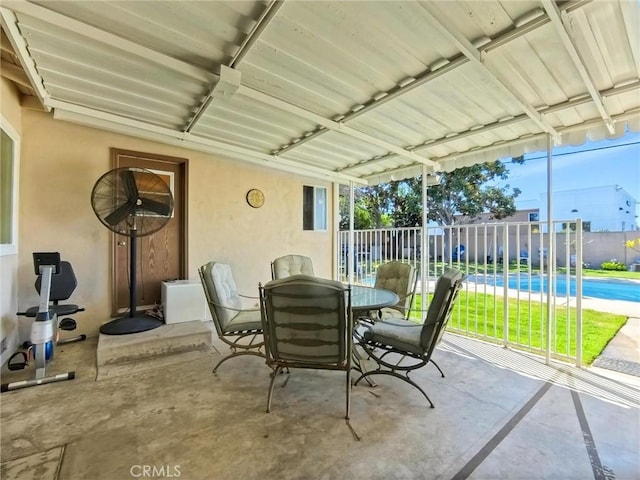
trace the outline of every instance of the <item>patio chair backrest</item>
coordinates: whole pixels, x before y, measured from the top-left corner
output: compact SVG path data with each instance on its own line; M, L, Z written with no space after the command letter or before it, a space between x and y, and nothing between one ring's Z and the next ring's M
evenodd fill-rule
M376 270L374 287L392 291L397 294L400 300L396 306L388 307L400 311L403 317L407 316L412 303L416 286L417 270L413 266L408 263L395 261L392 261L379 265Z
M267 364L294 367L344 370L350 366L352 334L352 322L350 304L350 289L340 282L303 275L295 275L282 279L270 281L260 288L262 318L267 358Z
M303 275L314 276L313 264L311 258L301 255L285 255L274 260L271 265L272 273L272 279L279 279L288 277L294 275Z
M433 297L429 306L424 324L422 329L420 342L422 347L427 352L429 357L441 339L448 321L451 315L454 304L460 290L463 278L463 274L457 269L449 268L437 279Z
M229 323L238 313L242 309L242 304L232 273L230 265L212 261L200 267L200 273L213 320L220 324L215 327L224 330Z

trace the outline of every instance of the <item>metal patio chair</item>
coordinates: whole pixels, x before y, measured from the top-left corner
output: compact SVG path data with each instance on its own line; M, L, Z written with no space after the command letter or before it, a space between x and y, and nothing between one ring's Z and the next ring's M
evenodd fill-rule
M344 418L349 419L350 412L351 366L353 338L350 288L340 282L303 275L295 275L283 279L273 280L260 287L260 298L267 364L272 368L266 411L270 412L275 379L283 369L296 368L331 370L346 372L346 414Z
M372 375L391 375L408 383L420 391L429 402L432 409L434 405L424 390L409 377L410 373L432 362L444 378L444 374L432 358L433 351L440 341L452 311L453 306L461 287L463 276L459 270L449 268L438 278L433 297L428 309L424 323L420 325L401 318L393 318L377 321L372 324L364 323L359 326L355 334L357 342L377 365L376 369L363 372L354 385Z
M231 347L231 353L220 360L213 369L213 373L216 374L218 367L224 362L231 358L244 355L253 355L265 358L262 348L264 344L260 308L243 308L242 298L249 298L257 300L257 297L241 296L237 291L230 265L213 261L199 267L199 273L214 325L219 338Z

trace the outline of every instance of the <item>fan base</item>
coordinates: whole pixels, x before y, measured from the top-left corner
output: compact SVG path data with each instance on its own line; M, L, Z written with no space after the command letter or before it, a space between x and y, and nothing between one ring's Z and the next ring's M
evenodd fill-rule
M164 322L154 317L142 314L135 314L137 315L118 318L108 322L100 327L99 332L108 335L122 335L138 333L154 329L164 325Z

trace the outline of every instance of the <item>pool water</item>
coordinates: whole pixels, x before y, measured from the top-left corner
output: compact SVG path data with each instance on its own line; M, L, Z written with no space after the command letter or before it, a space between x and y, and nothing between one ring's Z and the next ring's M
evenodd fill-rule
M596 279L583 277L582 286L583 297L588 297L612 300L619 300L635 302L640 302L640 282L622 279ZM529 278L528 274L520 275L509 275L508 288L531 292L546 291L547 279L536 276ZM569 296L576 296L576 277L570 277L567 283L567 276L557 276L555 280L555 295L560 296L566 296L569 288ZM474 282L498 286L504 286L503 276L479 275L469 275L468 280Z

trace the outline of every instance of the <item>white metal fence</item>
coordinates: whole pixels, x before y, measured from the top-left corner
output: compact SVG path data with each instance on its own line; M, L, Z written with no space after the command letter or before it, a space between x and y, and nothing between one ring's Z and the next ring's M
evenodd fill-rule
M425 271L427 275L419 274L417 297L412 315L417 322L423 319L437 278L449 266L460 269L467 275L461 296L448 327L450 331L465 334L554 358L581 364L582 290L582 221L576 220L554 222L554 232L566 227L562 232L548 235L546 222L526 222L459 225L427 228L427 241L423 242L422 228L398 228L354 231L352 256L350 254L349 230L338 232L338 271L342 281L348 281L351 274L353 283L374 285L376 266L392 260L410 263L420 272Z

